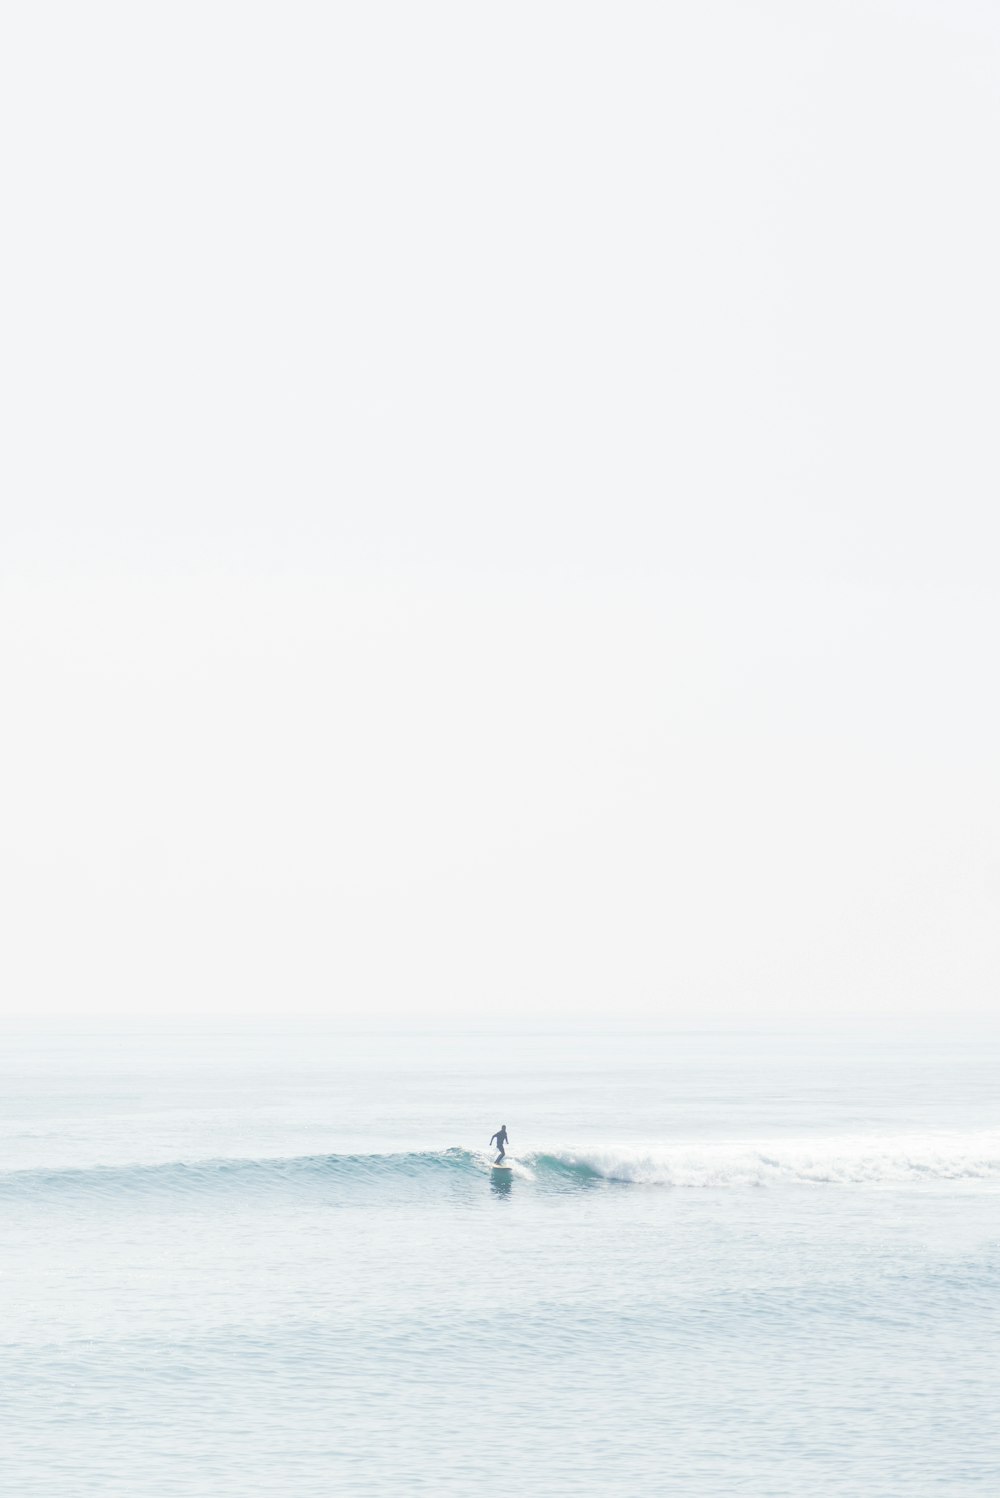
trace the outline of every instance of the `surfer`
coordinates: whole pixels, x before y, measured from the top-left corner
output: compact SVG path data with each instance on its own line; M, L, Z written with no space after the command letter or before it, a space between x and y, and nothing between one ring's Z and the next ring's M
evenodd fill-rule
M495 1140L499 1149L499 1153L494 1164L498 1164L505 1156L505 1145L508 1139L506 1125L502 1123L500 1131L493 1135L490 1140L490 1146L492 1146Z

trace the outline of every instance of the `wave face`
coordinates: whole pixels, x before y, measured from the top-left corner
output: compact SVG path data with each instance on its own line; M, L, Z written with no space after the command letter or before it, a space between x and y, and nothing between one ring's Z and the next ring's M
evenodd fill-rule
M375 1185L469 1173L478 1157L466 1150L450 1149L392 1154L339 1154L276 1158L237 1158L145 1165L99 1166L86 1168L36 1169L0 1173L0 1197L51 1195L119 1197L151 1194L178 1197L227 1192L239 1195L269 1190L312 1193L325 1187Z
M804 1140L710 1142L702 1141L555 1148L510 1158L513 1179L543 1190L618 1184L698 1189L798 1186L907 1186L935 1182L1000 1182L1000 1133L929 1136L846 1136ZM222 1159L161 1164L25 1170L0 1173L0 1200L79 1197L125 1200L141 1196L195 1197L223 1193L248 1197L265 1191L328 1196L333 1200L359 1193L441 1184L460 1185L489 1175L492 1154L453 1148L390 1154L329 1154L288 1158Z

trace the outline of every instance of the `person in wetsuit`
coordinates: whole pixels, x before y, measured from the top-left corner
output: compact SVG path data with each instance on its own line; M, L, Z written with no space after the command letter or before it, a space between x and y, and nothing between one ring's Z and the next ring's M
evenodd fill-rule
M506 1125L502 1124L499 1132L490 1137L490 1147L495 1140L499 1149L499 1153L494 1164L498 1164L505 1156L505 1145L508 1139Z

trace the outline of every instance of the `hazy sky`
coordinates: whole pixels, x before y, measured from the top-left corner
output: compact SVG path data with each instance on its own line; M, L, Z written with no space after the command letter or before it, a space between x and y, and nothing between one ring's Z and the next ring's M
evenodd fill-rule
M8 1014L311 1014L338 1017L637 1015L671 1023L992 1016L1000 977L1000 710L997 693L1000 357L1000 9L974 0L463 4L223 4L8 5L0 44L0 123L4 186L0 571L0 1003Z

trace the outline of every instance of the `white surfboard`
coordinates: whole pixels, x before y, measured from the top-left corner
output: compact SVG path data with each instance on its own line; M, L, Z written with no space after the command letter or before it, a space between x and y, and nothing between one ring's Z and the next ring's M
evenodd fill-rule
M491 1168L495 1171L511 1171L512 1167L510 1163L506 1161L502 1161L493 1164Z

